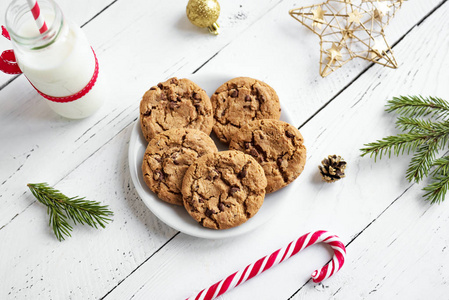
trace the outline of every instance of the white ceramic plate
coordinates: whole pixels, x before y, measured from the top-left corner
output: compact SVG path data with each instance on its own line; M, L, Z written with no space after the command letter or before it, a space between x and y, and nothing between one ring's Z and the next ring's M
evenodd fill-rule
M139 195L148 208L162 221L171 227L182 232L196 237L216 239L230 237L240 235L248 232L260 226L280 211L283 205L287 201L292 184L276 192L266 195L264 202L258 213L242 225L229 229L221 230L217 230L206 228L197 223L187 212L183 207L169 204L159 199L145 184L141 170L142 161L146 149L147 143L141 132L139 120L135 124L131 134L129 148L129 162L131 178ZM223 83L233 77L216 82L208 89L211 82L202 81L199 79L192 79L210 95ZM217 146L220 151L229 149L223 143L219 142L213 133L211 135ZM291 123L291 119L286 112L284 107L282 107L281 120Z

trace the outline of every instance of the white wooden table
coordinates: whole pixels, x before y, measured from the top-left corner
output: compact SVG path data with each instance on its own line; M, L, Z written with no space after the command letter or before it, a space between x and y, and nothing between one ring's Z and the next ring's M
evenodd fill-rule
M328 262L331 253L328 248L316 245L222 296L224 299L447 299L449 288L449 199L439 205L431 205L423 200L422 184L411 184L403 177L410 157L377 161L359 155L364 144L394 133L394 116L383 111L387 100L399 95L433 95L449 100L449 2L440 0L412 0L405 2L386 30L387 38L392 45L399 68L395 70L356 59L324 79L318 75L319 38L287 14L290 9L320 1L261 0L255 1L221 0L220 36L213 36L190 24L185 16L186 1L58 0L67 17L82 25L99 58L102 75L108 81L110 94L106 105L92 117L81 120L67 120L53 113L23 76L13 77L0 73L0 299L184 299L309 231L326 229L339 235L347 247L347 262L339 273L321 284L313 284L309 273ZM209 240L188 236L165 225L146 207L137 194L130 178L128 162L128 147L131 130L138 117L140 98L149 87L173 76L190 78L193 73L225 80L242 75L260 79L272 85L304 137L308 153L306 169L294 183L295 196L288 200L288 207L261 227L247 234L227 239ZM45 208L31 194L25 185L30 182L47 182L69 195L79 195L108 204L115 214L112 222L104 229L76 226L70 239L58 243L49 226ZM347 178L333 184L322 183L316 168L327 154L341 154L348 163ZM10 49L10 43L1 37L0 50ZM8 1L0 1L1 22Z

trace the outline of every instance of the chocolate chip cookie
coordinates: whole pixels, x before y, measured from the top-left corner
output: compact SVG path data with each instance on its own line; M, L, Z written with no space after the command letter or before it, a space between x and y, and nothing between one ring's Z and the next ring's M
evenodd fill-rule
M267 84L258 80L246 77L240 77L229 80L217 89L211 98L213 109L214 119L215 119L213 128L214 132L222 142L229 143L233 135L243 126L249 121L259 119L279 119L281 110L278 96L274 90Z
M278 120L258 120L250 122L244 126L233 136L229 146L232 149L239 150L254 157L262 166L268 183L266 189L266 193L271 193L287 185L297 178L303 170L306 160L306 150L303 138L299 131L293 126L285 122Z
M254 158L239 151L232 150L207 154L203 156L190 166L183 179L182 190L184 206L189 214L204 227L215 229L225 229L237 226L245 222L257 213L263 202L265 194L265 189L267 182L262 168Z
M187 79L178 79L174 77L164 82L152 87L144 94L140 104L140 121L142 131L146 140L150 141L156 134L172 128L191 128L200 130L210 135L213 124L212 106L209 98L205 91L193 82Z
M144 155L142 166L143 177L148 187L162 200L172 204L183 205L181 189L184 174L191 164L200 157L208 153L217 152L217 149L213 141L208 135L201 131L194 129L183 129L175 128L162 132L149 142Z

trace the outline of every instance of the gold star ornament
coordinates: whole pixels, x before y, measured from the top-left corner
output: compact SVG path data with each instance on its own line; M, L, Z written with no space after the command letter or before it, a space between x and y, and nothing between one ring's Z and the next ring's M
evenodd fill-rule
M390 47L386 40L384 29L396 12L401 7L403 0L329 0L320 4L290 10L290 15L311 30L320 37L320 75L324 77L330 74L354 58L360 58L392 68L397 68L397 64Z

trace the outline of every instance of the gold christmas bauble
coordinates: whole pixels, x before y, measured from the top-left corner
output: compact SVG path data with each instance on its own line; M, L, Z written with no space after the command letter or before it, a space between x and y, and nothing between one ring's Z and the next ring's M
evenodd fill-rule
M189 0L186 8L186 12L187 16L191 23L199 27L203 28L207 27L212 34L218 34L218 30L219 26L216 22L220 14L220 6L217 0Z

